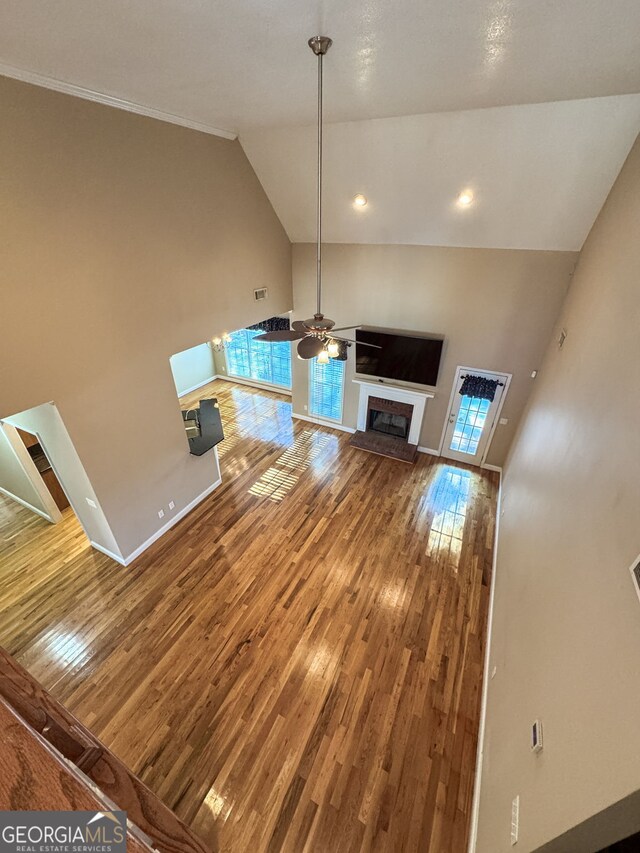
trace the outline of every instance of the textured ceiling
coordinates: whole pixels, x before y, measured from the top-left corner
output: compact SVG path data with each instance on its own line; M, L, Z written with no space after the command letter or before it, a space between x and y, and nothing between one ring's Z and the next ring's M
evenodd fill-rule
M232 132L254 127L305 124L313 121L314 60L305 40L319 31L335 39L327 64L328 120L341 121L640 92L640 2L636 0L333 0L109 0L1 0L0 59L6 74L20 68Z

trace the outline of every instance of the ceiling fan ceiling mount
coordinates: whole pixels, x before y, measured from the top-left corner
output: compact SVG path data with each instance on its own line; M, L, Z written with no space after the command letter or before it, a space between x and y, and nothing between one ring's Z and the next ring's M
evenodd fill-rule
M316 56L321 55L325 55L333 43L331 38L324 36L314 36L308 40L308 44Z

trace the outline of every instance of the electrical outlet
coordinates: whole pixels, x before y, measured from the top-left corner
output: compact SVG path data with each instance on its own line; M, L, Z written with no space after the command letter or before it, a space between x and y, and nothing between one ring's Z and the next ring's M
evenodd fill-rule
M97 509L97 504L92 499L88 498L86 498L87 504L91 507L95 509Z
M308 410L308 406L305 404L303 407L306 412Z
M158 512L158 516L160 519L164 517L164 510L162 509L161 508Z
M516 844L518 840L519 830L519 808L520 804L519 799L519 795L516 795L512 802L511 817L511 844L512 846Z
M502 417L499 421L500 425L507 425L509 422L508 418Z
M175 504L174 501L170 501L168 506L170 510L173 510L175 508Z

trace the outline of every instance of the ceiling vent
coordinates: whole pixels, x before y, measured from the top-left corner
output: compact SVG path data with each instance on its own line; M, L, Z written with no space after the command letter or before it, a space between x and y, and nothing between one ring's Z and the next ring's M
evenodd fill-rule
M266 287L264 288L260 288L253 291L255 301L260 301L266 299L268 295L268 291Z

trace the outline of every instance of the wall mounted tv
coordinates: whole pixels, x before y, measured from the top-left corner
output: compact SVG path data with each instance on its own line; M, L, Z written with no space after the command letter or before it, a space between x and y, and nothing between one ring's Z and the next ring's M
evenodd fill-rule
M356 334L356 342L364 342L379 345L381 350L356 344L356 373L380 378L408 382L425 385L436 386L444 339L416 337L394 333L357 329Z

